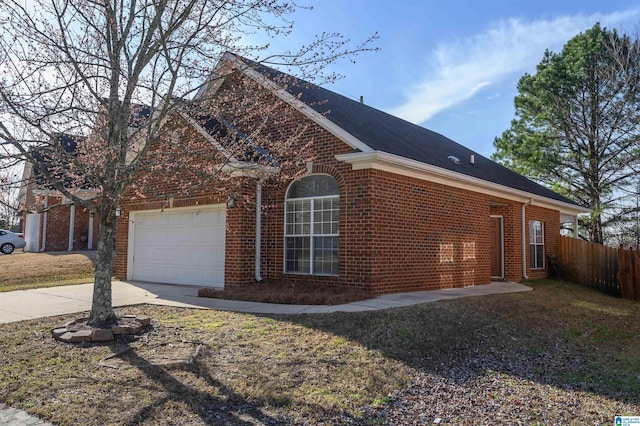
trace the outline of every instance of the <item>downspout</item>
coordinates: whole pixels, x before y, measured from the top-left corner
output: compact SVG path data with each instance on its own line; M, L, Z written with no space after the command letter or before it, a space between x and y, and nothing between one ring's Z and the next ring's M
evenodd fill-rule
M525 213L526 207L533 203L533 197L528 202L523 204L521 209L522 223L522 270L523 280L528 280L529 278L527 274L526 259L526 218Z
M262 195L262 185L264 181L264 177L256 181L256 220L255 243L255 282L262 282L261 271L261 217Z
M48 201L49 195L47 189L45 197L45 210L43 215L42 234L42 239L41 243L40 252L44 252L46 247L47 231L47 227L48 211L47 209L48 205Z
M74 228L75 224L75 204L71 204L70 209L70 213L69 232L68 251L73 251Z
M92 251L93 247L93 243L94 223L94 213L90 211L89 216L88 232L87 249Z

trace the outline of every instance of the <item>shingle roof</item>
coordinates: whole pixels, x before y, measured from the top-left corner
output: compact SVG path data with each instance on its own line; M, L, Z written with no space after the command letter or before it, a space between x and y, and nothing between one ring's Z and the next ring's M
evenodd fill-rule
M240 161L255 162L277 166L277 162L261 147L252 142L247 136L238 129L230 122L220 115L204 114L195 110L190 111L188 107L183 107L182 110L210 135L224 148L233 150L232 155Z
M57 181L64 182L64 186L68 187L72 186L73 182L69 177L65 175L65 172L55 165L56 161L52 159L52 147L43 147L32 152L33 161L33 170L35 181L37 185L48 186L51 182L43 176L44 171L51 175L50 177ZM64 153L68 155L75 156L77 153L77 148L78 142L82 143L86 138L83 136L64 134L57 134L55 139Z
M555 200L576 205L575 202L489 159L466 147L442 135L326 89L257 63L243 59L250 66L269 79L279 81L286 81L287 85L286 90L301 101L376 151L381 151L508 187ZM452 155L461 161L457 165L448 158ZM469 163L472 153L475 157L475 164Z

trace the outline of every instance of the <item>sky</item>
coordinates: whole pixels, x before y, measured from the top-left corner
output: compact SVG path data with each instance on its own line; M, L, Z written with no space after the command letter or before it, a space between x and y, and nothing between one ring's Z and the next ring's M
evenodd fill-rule
M510 0L472 1L451 0L435 2L430 0L305 0L297 3L313 6L313 10L300 10L293 16L294 28L290 36L270 41L272 53L288 49L295 50L321 32L339 32L357 43L377 32L380 36L375 45L381 49L377 52L366 52L355 58L355 64L345 59L329 68L344 77L323 87L356 100L362 95L366 104L440 133L488 157L494 152L493 141L505 131L514 117L513 99L517 94L517 81L526 73L534 73L546 49L559 52L568 40L599 22L606 27L629 33L640 32L640 1L596 0L548 0L526 1Z

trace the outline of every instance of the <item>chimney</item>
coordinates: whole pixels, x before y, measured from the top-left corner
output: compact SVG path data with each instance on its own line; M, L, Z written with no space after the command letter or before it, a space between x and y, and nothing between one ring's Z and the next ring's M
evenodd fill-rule
M476 155L472 154L470 156L470 163L471 165L475 165L475 156Z
M359 99L360 103L363 104L364 104L364 100L362 94Z

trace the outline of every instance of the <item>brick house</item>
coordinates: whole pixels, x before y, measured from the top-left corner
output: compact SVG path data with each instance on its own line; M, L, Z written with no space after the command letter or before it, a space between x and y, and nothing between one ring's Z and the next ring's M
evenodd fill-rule
M28 162L24 168L22 181L26 183L20 190L18 197L20 202L22 217L21 223L26 242L25 251L30 252L57 251L94 250L94 242L97 238L99 219L97 214L82 206L77 206L60 192L44 185L37 167ZM77 143L84 139L78 136L60 135L58 141L66 152L72 153L77 149ZM73 193L85 199L93 198L99 193L95 190L70 188ZM40 166L47 166L44 157L34 154L35 159L39 159Z
M273 181L246 161L238 161L237 179L242 180L243 196L229 201L228 194L205 188L198 193L183 196L168 188L165 196L132 197L123 202L116 238L115 275L124 279L216 287L245 285L258 280L320 283L361 288L376 294L478 285L497 280L520 280L548 275L547 256L556 254L561 222L577 224L577 215L590 211L443 136L317 86L296 79L284 89L276 87L282 73L226 53L218 69L235 70L210 85L203 93L223 96L226 91L238 91L239 82L249 80L269 89L272 97L284 102L292 123L305 123L303 138L313 152L313 160L299 165L297 176L286 182ZM188 119L190 130L185 137L201 139L213 149L222 149L204 123Z

